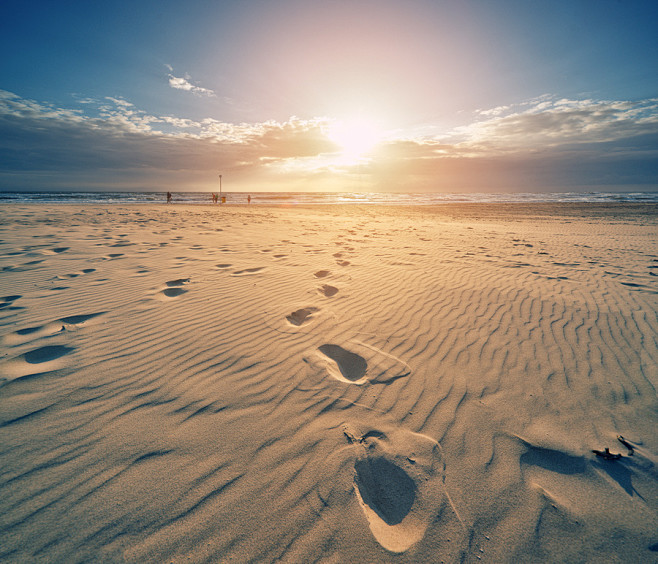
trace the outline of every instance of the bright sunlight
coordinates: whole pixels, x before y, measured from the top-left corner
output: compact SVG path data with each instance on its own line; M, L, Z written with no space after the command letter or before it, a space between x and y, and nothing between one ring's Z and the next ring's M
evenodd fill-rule
M344 156L351 158L356 158L372 150L382 137L381 133L374 123L363 118L359 118L348 120L338 120L331 125L328 132L328 137L340 147Z

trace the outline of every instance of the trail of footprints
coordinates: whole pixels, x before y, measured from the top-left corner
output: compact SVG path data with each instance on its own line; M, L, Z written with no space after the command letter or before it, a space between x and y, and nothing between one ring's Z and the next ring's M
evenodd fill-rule
M75 331L94 322L94 320L107 312L95 312L95 313L76 315L60 318L42 325L19 329L2 336L3 344L12 347L19 347L26 344L44 340L49 341L49 344L45 344L24 352L4 362L3 367L3 373L0 377L0 387L23 378L38 375L45 375L66 367L67 363L64 357L74 352L76 347L66 344L58 344L58 336L64 334ZM22 296L7 296L14 301Z
M438 516L445 517L444 506L448 504L457 520L462 522L444 484L445 467L440 444L430 437L399 428L375 428L356 423L348 423L340 427L348 446L335 457L351 456L353 463L352 488L374 538L386 550L397 553L406 551L423 538L428 527ZM401 360L375 347L353 339L338 343L325 343L307 353L303 359L317 379L329 378L338 385L357 386L389 384L412 374L410 367ZM39 326L22 328L2 336L3 344L12 347L43 343L4 362L0 387L25 377L46 374L66 367L69 356L77 350L70 343L60 344L57 336L87 326L107 311L59 318ZM584 462L578 458L578 466L557 451L547 452L521 439L524 450L520 460L522 468L543 468L562 473L563 467L582 469ZM321 313L321 308L314 305L295 310L284 318L289 327L297 329L307 326ZM330 284L332 274L331 270L318 270L312 275L319 284L316 292L324 298L331 298L339 294L339 288ZM165 299L177 298L187 292L190 278L179 278L165 282L158 292ZM267 267L261 266L231 270L232 263L218 263L215 267L234 276L247 276L262 272ZM20 309L20 295L0 296L0 310ZM335 487L330 484L319 484L318 495L325 507L331 507L327 500L340 493L320 490ZM2 270L11 271L35 268L42 260L36 260L18 265L5 266ZM94 267L58 276L60 281L96 272ZM350 265L343 252L333 253L337 265L343 267ZM39 254L58 254L67 251L70 247L57 247L50 249L40 249ZM652 257L648 275L657 276L658 258ZM112 253L95 260L113 260L123 257L123 253ZM577 267L578 263L552 262L557 267ZM631 289L643 286L634 282L620 282ZM515 245L529 248L533 246L515 239ZM285 254L269 254L279 260L286 258ZM355 250L340 241L345 251ZM33 256L32 249L26 249L26 256ZM274 249L263 249L262 253L273 253ZM128 246L124 241L111 246ZM219 252L230 253L231 249L223 248Z
M28 377L32 378L44 376L68 367L68 356L77 350L75 346L62 342L64 336L92 323L106 311L62 317L40 325L20 328L0 336L3 345L23 349L19 354L3 359L0 387ZM21 250L5 255L30 257L60 255L71 249L67 246L53 246L40 244L24 246ZM9 295L0 297L0 312L27 309L21 305L22 295ZM21 272L38 268L45 260L37 259L20 264L6 266L1 269L8 272ZM72 280L96 272L96 268L84 268L77 271L54 276L51 281ZM67 290L68 286L49 287L49 290ZM122 255L116 254L108 258L114 258ZM24 347L34 347L27 350Z
M341 449L339 457L349 456L353 461L353 476L351 486L375 540L388 551L397 553L406 551L424 537L427 528L439 512L447 496L443 483L443 465L438 443L432 438L402 429L362 429L355 425L344 425L342 430L350 446L348 450ZM358 386L388 384L411 374L411 369L405 362L370 345L351 338L341 343L325 343L305 354L303 359L309 368L309 377L321 380L328 378L343 385ZM306 306L290 313L285 319L289 326L299 328L312 321L321 309L315 306ZM320 295L330 299L340 291L337 287L326 283L317 288ZM331 270L319 270L313 274L316 280L325 280L332 276ZM318 496L325 501L333 492L322 493L318 490ZM341 461L336 461L337 466L342 467Z

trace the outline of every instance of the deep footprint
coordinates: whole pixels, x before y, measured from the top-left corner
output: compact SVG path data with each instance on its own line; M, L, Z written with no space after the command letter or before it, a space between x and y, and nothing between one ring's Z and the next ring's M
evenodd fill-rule
M329 376L343 383L362 385L367 383L374 384L381 384L388 383L407 376L411 373L410 367L399 359L367 344L357 341L350 341L345 347L335 344L323 344L303 358L313 372L308 373L321 379Z
M165 282L167 288L161 291L160 293L165 296L169 298L173 298L181 295L189 291L181 286L189 284L191 278L181 278Z
M286 316L287 321L291 324L295 326L300 326L306 322L312 315L314 313L318 311L318 308L314 307L308 307L306 308L300 309L293 312L290 315Z
M167 296L168 297L176 297L181 295L187 292L187 290L183 288L169 288L162 291L163 295Z
M327 297L331 297L338 293L338 288L335 287L330 285L325 284L319 288L318 291L322 294Z
M73 351L75 349L61 345L49 345L51 346L46 346L27 352L23 356L24 360L29 364L39 364L55 360Z
M76 350L72 347L63 345L47 345L26 352L12 359L7 360L3 365L3 372L0 378L0 387L21 380L27 377L42 376L63 368L66 366L66 361L61 359Z
M77 325L82 324L89 320L101 315L107 312L97 312L97 313L77 315L65 317L60 319L61 322L66 324Z
M98 313L76 315L60 318L43 325L19 329L12 333L5 334L2 340L6 345L15 346L40 338L50 336L63 331L72 330L76 330L87 325L87 322L97 317L102 315L107 312L96 312Z
M335 362L341 374L347 381L356 382L364 378L367 370L367 363L365 359L359 355L351 352L337 345L331 344L326 344L319 347L320 352Z
M383 457L359 459L355 465L355 483L362 501L380 517L388 526L400 524L409 513L415 500L416 490L415 483L404 470Z
M457 513L443 482L445 469L439 444L429 436L397 428L377 429L359 425L345 424L342 429L355 454L353 486L355 494L375 540L388 551L399 553L407 550L423 538L429 525L442 513L442 521L449 526L461 521ZM448 507L453 507L452 515L447 511Z

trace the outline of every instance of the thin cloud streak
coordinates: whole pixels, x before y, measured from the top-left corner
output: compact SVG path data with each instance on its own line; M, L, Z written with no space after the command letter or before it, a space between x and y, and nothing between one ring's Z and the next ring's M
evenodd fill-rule
M167 64L166 67L169 71L168 78L168 82L171 88L190 92L196 95L213 97L216 95L214 91L194 84L190 82L191 78L187 73L184 77L177 77L172 74L174 70L172 66Z

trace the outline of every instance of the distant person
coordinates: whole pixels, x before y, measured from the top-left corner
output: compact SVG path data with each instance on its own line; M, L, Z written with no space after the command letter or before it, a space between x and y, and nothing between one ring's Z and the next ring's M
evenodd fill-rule
M216 204L218 199L216 194L214 193L212 193L212 199L213 203L215 203Z
M251 196L249 194L247 200L248 200L248 204L250 204L251 200Z
M167 192L167 203L171 203L172 197L172 196L171 192Z

